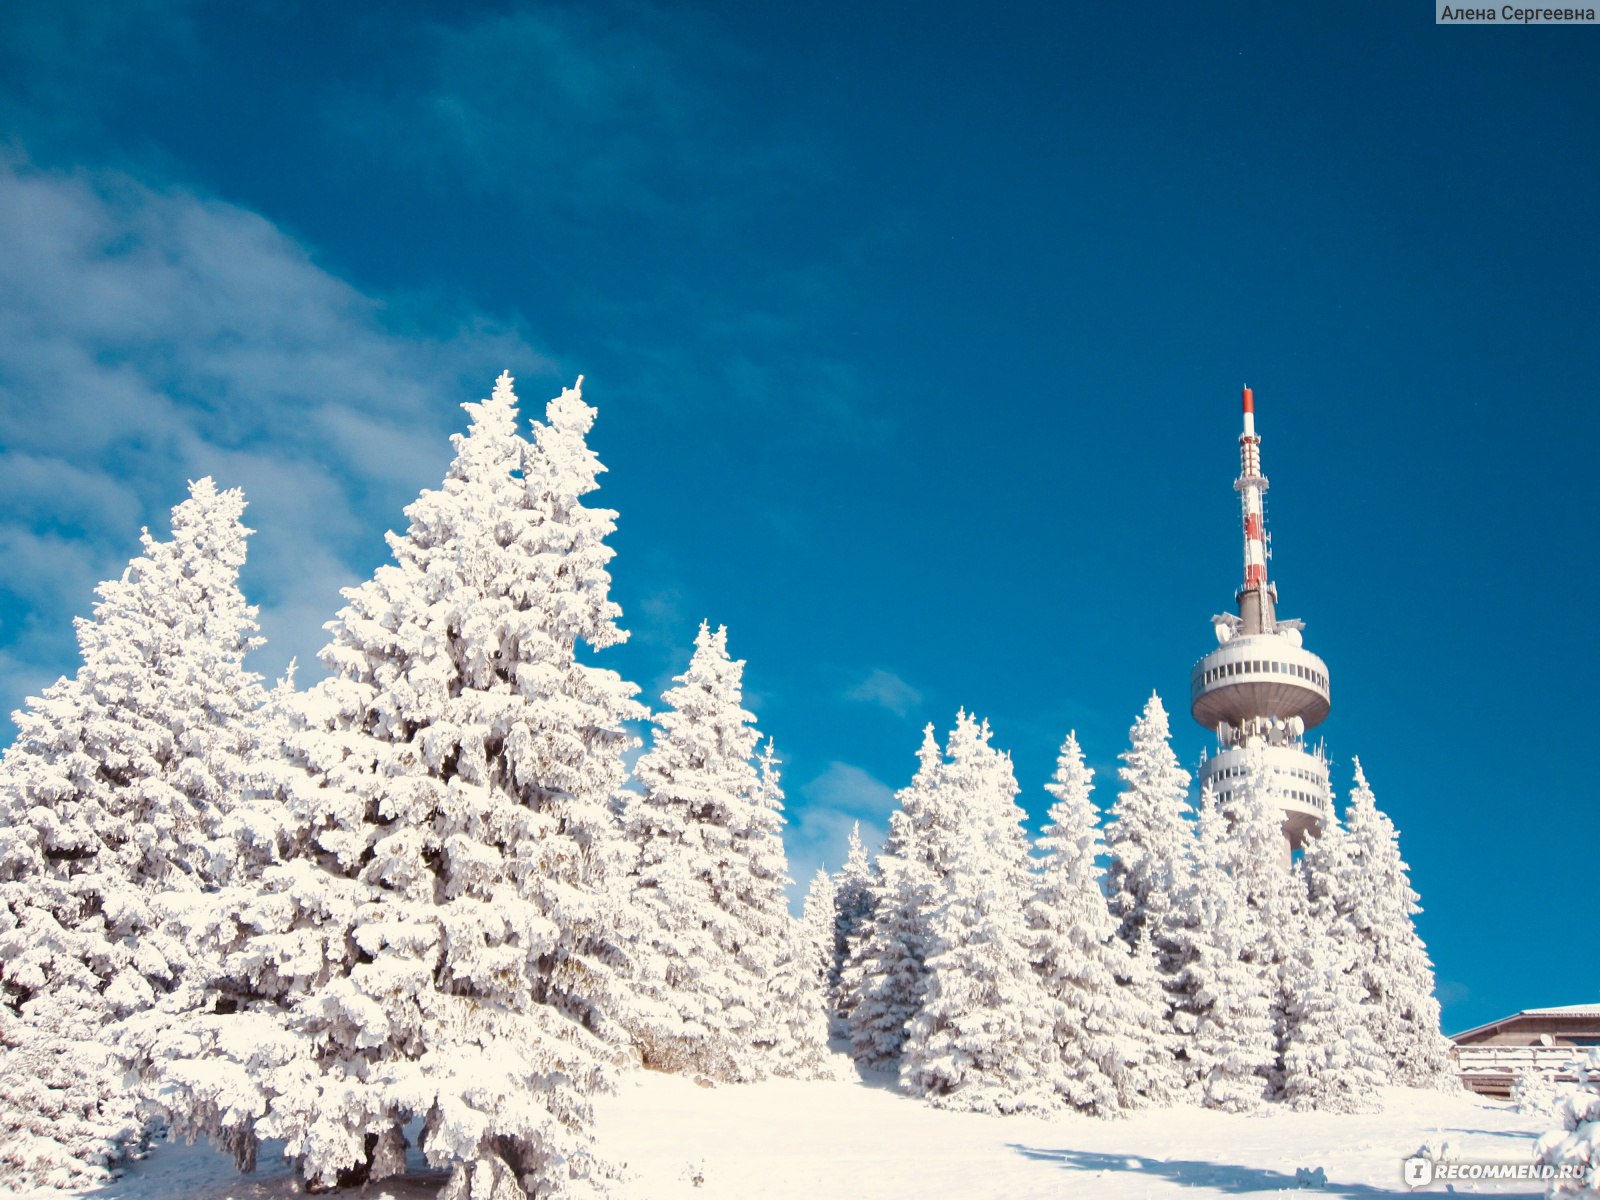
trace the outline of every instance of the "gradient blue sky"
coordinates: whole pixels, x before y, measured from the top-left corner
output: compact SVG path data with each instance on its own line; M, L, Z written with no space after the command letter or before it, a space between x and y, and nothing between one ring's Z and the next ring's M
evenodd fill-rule
M1187 676L1240 577L1234 476L1240 383L1256 387L1283 614L1302 617L1335 682L1327 736L1341 795L1358 754L1411 862L1450 1030L1530 1007L1600 999L1592 942L1597 659L1592 475L1600 318L1600 29L1437 27L1423 5L1044 5L645 3L339 5L258 0L10 0L0 7L0 703L8 710L75 662L70 622L201 473L247 488L256 535L245 585L264 611L263 673L313 659L340 588L369 574L408 499L440 478L460 409L510 368L529 414L580 371L601 416L592 441L611 470L599 499L622 512L613 575L633 641L603 658L655 695L685 663L700 618L727 623L755 707L785 760L795 874L838 861L851 819L880 830L929 719L946 731L960 705L990 718L1037 818L1060 739L1076 727L1110 801L1128 726L1153 687L1166 698L1186 762L1209 740L1187 717Z

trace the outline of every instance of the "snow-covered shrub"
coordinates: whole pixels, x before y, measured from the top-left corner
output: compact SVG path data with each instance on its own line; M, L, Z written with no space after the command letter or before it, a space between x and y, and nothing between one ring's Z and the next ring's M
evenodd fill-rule
M1576 1066L1580 1085L1568 1090L1557 1105L1558 1124L1539 1139L1536 1150L1537 1161L1570 1172L1570 1177L1553 1179L1548 1190L1549 1197L1575 1197L1591 1200L1600 1196L1600 1049L1590 1049Z
M1518 1071L1514 1077L1508 1097L1518 1113L1547 1117L1555 1116L1567 1090L1558 1084L1553 1073L1529 1067Z

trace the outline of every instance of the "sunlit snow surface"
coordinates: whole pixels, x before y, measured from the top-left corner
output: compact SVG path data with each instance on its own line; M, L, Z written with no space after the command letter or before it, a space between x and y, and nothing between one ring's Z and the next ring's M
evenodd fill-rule
M1447 1143L1452 1158L1527 1161L1544 1121L1515 1114L1508 1105L1468 1096L1387 1088L1384 1113L1373 1115L1301 1114L1273 1108L1261 1116L1237 1116L1186 1107L1135 1114L1127 1119L990 1117L941 1111L896 1093L885 1078L859 1082L845 1082L768 1081L760 1084L701 1087L688 1078L642 1073L624 1077L619 1095L601 1100L597 1113L600 1150L625 1169L618 1197L663 1200L679 1197L872 1198L886 1200L951 1200L1083 1197L1222 1197L1307 1190L1327 1196L1360 1197L1413 1194L1401 1180L1401 1161L1426 1143ZM84 1194L106 1200L276 1200L298 1194L280 1158L264 1151L256 1175L238 1177L227 1157L203 1146L162 1145L117 1181ZM344 1194L374 1200L423 1200L436 1194L445 1177L437 1174L392 1179ZM1541 1195L1536 1185L1479 1184L1485 1196ZM1296 1187L1299 1169L1326 1171L1322 1188ZM1438 1184L1419 1194L1445 1194Z

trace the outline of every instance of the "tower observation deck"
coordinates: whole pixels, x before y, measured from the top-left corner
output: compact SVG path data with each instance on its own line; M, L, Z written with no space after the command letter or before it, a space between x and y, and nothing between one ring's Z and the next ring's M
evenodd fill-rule
M1269 484L1261 469L1260 439L1255 430L1252 390L1247 386L1243 391L1243 431L1239 439L1242 472L1234 484L1242 504L1244 581L1236 594L1238 613L1223 613L1211 618L1219 647L1194 664L1191 680L1192 713L1196 721L1217 734L1217 751L1204 759L1198 776L1202 787L1209 785L1225 804L1245 774L1247 750L1261 746L1267 767L1277 778L1279 803L1283 806L1286 854L1301 845L1308 831L1318 827L1331 808L1328 762L1320 745L1307 749L1304 734L1324 720L1331 709L1327 664L1303 647L1303 621L1277 617L1277 589L1267 578L1270 539L1266 533L1263 500Z

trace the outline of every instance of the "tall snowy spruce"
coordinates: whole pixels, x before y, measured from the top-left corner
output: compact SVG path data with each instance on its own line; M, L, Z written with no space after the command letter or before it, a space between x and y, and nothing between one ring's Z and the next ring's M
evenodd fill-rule
M1308 901L1299 865L1286 869L1283 862L1285 848L1278 776L1268 767L1263 746L1254 743L1247 752L1243 775L1236 783L1224 812L1230 824L1228 864L1240 901L1240 960L1254 972L1254 984L1267 999L1273 1032L1273 1055L1267 1075L1267 1098L1281 1099L1284 1085L1284 1055L1291 1033L1298 980L1293 966L1310 936Z
M1110 907L1119 922L1119 935L1132 947L1148 941L1164 976L1172 971L1171 925L1176 895L1185 887L1192 840L1186 795L1191 781L1171 748L1169 718L1159 696L1153 693L1130 731L1130 748L1122 754L1118 774L1123 786L1113 805L1104 839L1110 856L1107 880Z
M868 1065L886 1067L897 1063L906 1038L907 1024L922 1008L928 935L926 911L936 888L941 887L953 854L952 836L960 823L936 812L942 801L943 757L931 723L926 727L918 754L919 766L910 784L897 793L899 808L890 816L889 831L872 881L870 915L856 930L842 982L843 1005L852 1056Z
M1184 1074L1196 1100L1207 1107L1236 1112L1253 1110L1263 1102L1277 1056L1273 1017L1274 979L1259 965L1257 948L1265 937L1256 912L1248 906L1238 878L1240 845L1214 792L1209 787L1203 792L1197 825L1193 869L1188 886L1180 896L1177 940L1181 965L1174 982L1174 1024L1183 1036Z
M243 495L204 478L190 485L190 498L172 509L172 539L161 543L145 531L142 550L119 579L100 584L93 618L76 622L82 664L73 679L63 678L13 716L21 732L0 763L0 1177L28 1185L81 1186L106 1177L108 1165L143 1136L112 1040L121 1022L160 1004L179 1012L197 1003L202 981L189 949L164 919L157 897L171 891L198 895L213 882L217 861L227 857L220 834L228 812L238 802L246 774L251 722L265 697L258 678L241 665L257 640L255 614L237 589L246 546Z
M788 880L781 836L781 791L770 751L757 768L754 717L742 707L743 661L728 658L725 629L701 625L687 670L663 696L666 707L655 716L652 748L635 765L640 792L628 801L625 829L638 854L630 901L640 920L635 959L635 1007L624 1019L646 1066L731 1080L753 1079L790 1064L790 1014L773 1004L769 990L780 983L779 963L789 960L790 920L782 892ZM823 1015L818 992L811 994L818 1021Z
M846 859L839 871L832 876L834 910L832 964L829 974L828 998L831 1032L844 1037L849 1027L850 991L845 985L845 972L852 956L852 951L874 914L875 895L873 870L860 835L860 824L855 822L849 836Z
M1111 1115L1168 1097L1175 1083L1164 1009L1151 972L1139 973L1135 953L1120 937L1105 900L1097 857L1104 853L1092 793L1093 779L1074 732L1062 744L1055 774L1045 789L1055 798L1040 843L1043 867L1027 909L1034 963L1041 980L1052 1025L1048 1071L1050 1084L1065 1105L1097 1115Z
M1308 837L1301 862L1309 897L1306 938L1285 967L1290 1000L1284 1055L1283 1099L1296 1108L1344 1112L1376 1111L1375 1089L1388 1081L1387 1062L1365 1026L1361 1003L1364 993L1357 970L1360 948L1356 932L1339 900L1339 892L1352 885L1348 837L1332 811L1314 836Z
M1341 915L1352 926L1356 949L1353 971L1363 988L1362 1007L1368 1030L1383 1053L1391 1082L1411 1086L1451 1086L1455 1078L1449 1058L1449 1043L1440 1032L1440 1007L1435 996L1433 967L1412 918L1421 910L1398 846L1398 834L1388 817L1379 810L1360 764L1355 760L1355 785L1347 802L1345 820L1350 863L1338 904Z
M782 838L784 792L771 738L759 754L760 783L748 840L757 883L752 893L764 904L777 906L773 921L781 930L776 960L766 983L763 1005L766 1029L757 1044L765 1053L773 1073L794 1078L815 1078L829 1074L828 1053L829 1023L826 986L817 973L819 942L809 931L804 920L790 916L784 891L790 881Z
M926 911L926 977L922 1006L908 1026L900 1074L902 1087L940 1107L990 1113L1048 1110L1057 1104L1047 1070L1054 1035L1044 988L1033 966L1026 910L1032 887L1029 852L1010 759L990 745L991 728L962 712L947 742L947 763L938 783L938 809L960 833L951 840L948 864Z
M824 997L830 997L837 984L837 960L835 954L837 922L837 898L834 880L824 867L819 867L806 891L802 906L801 927L811 971L816 975Z
M257 829L278 825L274 849L253 877L226 891L224 1004L151 1044L150 1084L180 1132L213 1134L248 1167L258 1138L283 1138L309 1186L321 1189L401 1170L406 1123L420 1119L427 1160L450 1171L444 1200L506 1200L587 1193L603 1171L591 1150L591 1096L609 1085L611 1005L622 951L610 941L617 919L607 895L624 855L610 799L624 777L625 721L643 715L630 683L576 659L578 641L600 648L621 640L606 567L615 514L581 504L601 468L583 441L595 415L574 388L552 401L532 443L520 436L510 376L501 376L490 400L465 406L472 420L443 483L408 507L408 533L388 537L394 561L346 596L323 659L332 676L303 697L287 749L293 769L251 817Z

